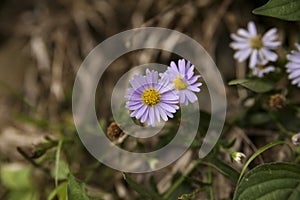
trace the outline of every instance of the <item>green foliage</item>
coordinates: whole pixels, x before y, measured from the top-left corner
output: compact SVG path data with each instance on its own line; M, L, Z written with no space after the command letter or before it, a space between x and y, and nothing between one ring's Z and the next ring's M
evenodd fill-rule
M31 186L31 182L29 178L31 174L31 168L27 166L25 167L14 165L5 165L7 166L2 166L1 171L1 180L4 186L10 189L15 190L22 188L23 189L29 189Z
M61 160L62 161L59 161L57 165L55 167L51 172L52 176L54 177L56 181L61 180L67 179L68 175L70 171L69 170L68 164L65 162Z
M50 193L50 195L49 195L47 200L52 200L56 198L54 197L58 197L59 200L66 200L67 198L67 182L64 182L61 184Z
M232 181L232 182L237 183L239 175L239 173L234 169L230 166L224 162L220 160L217 158L213 158L209 159L209 165L213 166L216 169L221 173Z
M260 79L239 79L237 80L233 80L228 83L230 85L240 85L248 89L257 93L261 93L270 91L274 87L274 83L268 80Z
M292 21L296 21L300 20L300 1L298 0L271 0L262 6L253 10L254 15L255 14L273 17L285 20Z
M241 179L244 174L245 171L249 165L257 156L261 154L265 151L275 146L282 144L288 144L284 141L275 141L277 142L273 142L266 145L257 150L247 161L244 166L240 174L240 176L238 180L239 183Z
M0 176L1 174L1 181L4 187L8 188L9 189L8 200L37 200L39 195L37 191L36 191L32 182L31 175L32 171L30 167L26 166L22 166L17 164L13 164L11 165L5 165L1 167Z
M71 173L68 178L67 188L67 192L68 200L88 200L90 199L86 193L85 184L76 179Z
M300 200L300 166L295 164L289 163L272 163L270 164L266 164L259 166L248 172L239 184L235 192L234 196L234 200L258 200L256 199L265 200L276 200L280 199L291 200Z
M60 154L62 146L63 140L61 139L58 144L56 154L55 166L54 171L55 182L55 186L57 187L59 178L60 179L64 179L68 175L69 171L68 167L66 163L60 162Z

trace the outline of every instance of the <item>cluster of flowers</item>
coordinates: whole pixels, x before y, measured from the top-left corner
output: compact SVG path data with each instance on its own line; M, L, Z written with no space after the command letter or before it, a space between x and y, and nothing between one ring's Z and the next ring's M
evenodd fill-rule
M194 92L201 92L199 87L203 84L198 81L200 75L194 75L194 66L188 61L182 59L178 61L178 67L174 61L172 61L166 71L160 74L157 71L146 69L146 75L136 75L129 81L131 86L127 90L125 98L127 99L126 108L131 111L130 116L139 120L143 123L147 122L148 125L155 126L160 120L167 121L168 117L173 119L173 115L179 108L179 103L186 105L190 102L193 103L197 101L197 97Z
M242 28L238 29L237 34L231 34L231 37L234 41L230 45L233 49L238 51L234 54L234 58L241 62L245 61L246 59L250 58L249 63L249 67L252 71L254 76L262 77L266 74L275 71L275 67L268 62L274 62L278 60L278 55L274 51L282 44L278 40L277 29L273 28L268 31L262 35L258 33L254 22L250 21L248 24L248 30ZM300 44L295 44L298 50L299 51L292 50L287 56L288 61L290 61L286 64L287 72L289 73L289 77L294 85L300 86Z

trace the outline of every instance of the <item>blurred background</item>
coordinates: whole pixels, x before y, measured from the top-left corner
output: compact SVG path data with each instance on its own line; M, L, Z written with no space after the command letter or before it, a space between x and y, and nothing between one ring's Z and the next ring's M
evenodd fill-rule
M65 181L69 172L86 184L89 195L96 199L135 199L139 196L124 180L122 173L101 165L87 153L78 138L73 122L71 106L72 89L77 70L88 53L98 44L110 36L129 29L148 26L163 27L179 31L191 37L201 44L214 60L222 74L225 85L228 81L245 76L246 69L243 63L236 63L233 59L233 50L229 48L230 34L240 27L245 27L250 19L258 23L258 30L262 32L274 26L278 27L283 46L291 46L297 39L298 24L294 22L285 22L272 18L255 16L250 11L264 4L265 0L248 1L244 0L194 0L190 1L174 0L135 0L122 1L114 0L22 0L1 0L0 5L0 199L22 200L31 199L62 199L63 195L56 190L56 184L65 190ZM100 123L105 129L113 120L108 106L110 99L102 98L110 95L115 83L119 77L133 66L149 62L161 61L168 64L171 55L145 51L133 53L117 60L106 71L106 77L100 80L105 86L98 90L101 101L97 107L97 113L101 114ZM165 192L172 183L173 179L184 172L193 160L197 159L197 151L190 150L175 164L166 169L153 173L132 175L136 181L149 187L154 184L160 193ZM231 182L217 173L214 177L213 190L216 199L231 199L234 187ZM222 137L229 140L238 134L243 135L236 142L236 150L242 149L247 153L252 152L251 144L242 129L237 128ZM228 102L228 117L239 111L239 104L242 94L226 86ZM192 191L196 186L190 182L183 182L170 199L175 199L184 193ZM203 179L203 173L212 170L204 167L195 171L190 175L191 179ZM264 142L272 139L270 131L260 132L260 141ZM61 159L59 175L55 173L57 158ZM249 132L254 141L258 134L254 129ZM274 153L275 160L283 160L285 156ZM196 199L206 199L205 193L199 193ZM225 158L230 162L230 158Z

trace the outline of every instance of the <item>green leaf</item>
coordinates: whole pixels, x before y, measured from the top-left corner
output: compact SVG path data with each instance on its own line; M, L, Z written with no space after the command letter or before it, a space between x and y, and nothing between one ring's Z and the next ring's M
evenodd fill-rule
M124 177L125 181L129 184L129 186L137 192L142 196L147 198L148 199L154 199L154 200L158 199L162 199L158 194L150 190L149 190L141 185L142 184L137 183L129 174L125 173L124 172Z
M296 21L300 20L300 1L298 0L270 0L264 5L260 7L253 10L254 15L255 14L273 17L285 20L292 21Z
M238 180L239 183L241 179L244 174L245 171L251 162L259 155L265 151L275 146L282 144L287 144L290 149L291 149L288 143L284 141L277 141L270 143L262 147L255 152L247 161L243 167L243 168L241 172Z
M60 154L62 146L63 140L61 139L58 144L56 153L55 168L55 175L54 173L55 180L55 184L56 188L58 184L58 179L63 178L65 177L58 177L60 176L58 175L63 176L61 175L63 170L64 170L64 173L68 173L68 169L66 172L66 167L61 165L60 162Z
M257 112L257 113L252 114L249 119L248 123L255 126L260 125L266 124L267 123L271 121L272 120L270 116L269 115L269 114L261 112Z
M247 173L237 187L234 196L233 200L282 200L300 200L300 165L289 163L270 163L268 164L260 165Z
M49 195L47 199L48 200L52 200L57 196L59 200L66 200L67 198L67 182L64 182L61 184L52 191Z
M38 192L33 190L12 190L14 191L10 191L8 195L7 200L36 200L40 199L39 196Z
M31 168L26 166L27 167L17 164L10 164L6 165L3 165L0 172L2 184L7 188L13 190L20 190L29 189L32 187L31 178L30 180L31 174Z
M85 184L76 179L73 175L70 174L68 178L67 188L67 192L68 200L89 200L89 198L86 192L85 188Z
M261 79L239 79L237 80L233 80L228 83L230 85L240 85L255 92L260 93L266 92L271 90L272 88L273 90L274 83L271 82L267 80Z
M55 176L55 180L62 180L67 179L68 175L70 171L69 170L68 164L64 161L60 161L51 172L51 174L54 178Z
M216 169L225 176L235 183L237 183L239 177L239 173L234 169L230 166L225 163L217 158L209 158L209 163L205 163L209 165L210 165Z

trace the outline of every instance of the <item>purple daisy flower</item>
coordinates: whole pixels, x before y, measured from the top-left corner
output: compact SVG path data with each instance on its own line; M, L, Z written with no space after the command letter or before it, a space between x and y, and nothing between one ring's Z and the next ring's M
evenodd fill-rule
M174 61L171 62L166 72L161 76L166 77L167 77L174 87L179 98L180 103L187 105L188 105L188 101L189 102L193 103L197 101L197 97L194 92L200 92L200 91L199 87L203 84L201 82L197 82L197 81L200 76L201 75L194 75L194 65L191 65L190 61L185 61L184 59L180 59L178 62L178 67Z
M292 84L297 86L300 87L300 44L297 44L296 42L295 46L297 47L298 51L294 50L292 50L290 54L287 55L287 59L290 61L286 64L287 71L289 74L289 79L292 80Z
M257 65L256 67L252 69L252 71L253 75L258 77L260 78L264 77L264 75L269 73L275 71L275 67L271 65L267 66L263 65Z
M127 88L127 93L125 97L128 101L126 103L126 108L133 112L129 116L134 117L143 123L147 121L148 125L155 126L157 121L160 122L161 117L164 121L168 121L168 117L173 118L173 112L174 114L178 108L179 110L178 102L178 98L173 89L166 78L160 79L158 77L158 72L153 70L151 72L148 68L146 71L146 76L140 75L135 75L130 81L131 88Z
M278 59L278 55L270 50L275 50L281 45L281 41L276 41L278 37L276 28L272 28L263 35L257 33L257 30L254 22L250 21L248 24L248 30L242 29L243 28L238 29L237 34L231 34L231 37L234 41L230 45L230 47L238 51L234 54L234 58L241 62L245 61L246 59L250 57L249 67L254 68L258 64L265 64L269 61L275 61Z

